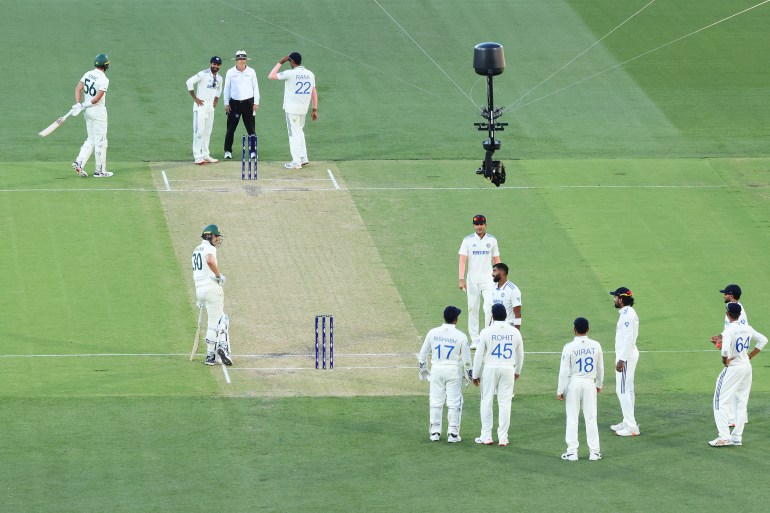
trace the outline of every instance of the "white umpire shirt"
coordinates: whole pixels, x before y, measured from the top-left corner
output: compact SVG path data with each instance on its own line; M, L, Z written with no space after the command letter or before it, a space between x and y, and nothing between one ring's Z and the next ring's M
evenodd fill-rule
M315 75L301 65L295 68L277 73L277 78L284 81L284 96L283 107L284 111L290 114L301 115L307 114L311 99L312 92L315 87Z
M229 105L231 99L241 101L254 97L254 103L258 106L260 98L257 77L255 70L248 66L243 71L239 71L236 67L230 68L227 72L225 77L224 96L225 105Z
M486 233L482 239L474 232L463 240L458 254L463 255L467 257L467 276L474 281L492 281L491 275L492 271L492 258L500 256L497 240L493 235Z

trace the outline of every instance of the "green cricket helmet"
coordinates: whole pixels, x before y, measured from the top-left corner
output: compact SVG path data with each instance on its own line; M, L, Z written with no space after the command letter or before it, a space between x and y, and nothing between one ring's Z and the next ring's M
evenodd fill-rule
M203 230L201 237L205 239L207 235L212 236L219 236L221 237L222 235L217 225L213 224L206 226Z
M109 67L110 62L108 56L103 53L99 53L94 59L94 66L98 68L104 68L106 71Z

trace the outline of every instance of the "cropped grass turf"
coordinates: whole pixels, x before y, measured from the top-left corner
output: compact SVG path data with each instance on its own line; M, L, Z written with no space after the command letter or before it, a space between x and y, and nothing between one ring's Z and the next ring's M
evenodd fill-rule
M710 449L705 442L715 436L710 399L720 362L707 340L722 326L722 299L717 290L730 282L741 283L751 323L766 333L768 225L770 221L767 131L769 70L762 50L770 8L761 7L609 71L612 67L753 5L757 2L656 2L542 86L538 84L643 6L604 0L582 2L336 1L270 1L259 5L174 1L91 4L42 0L4 6L0 32L3 48L19 62L26 90L0 98L6 117L0 128L0 223L4 228L5 293L0 295L5 329L0 354L0 469L3 509L10 511L489 511L574 509L644 511L764 511L770 495L754 477L769 473L770 359L761 354L754 362L754 384L743 448ZM416 370L393 369L396 378L413 373L416 393L408 396L275 398L256 397L240 383L233 398L219 370L186 361L195 320L186 265L175 252L164 209L147 161L189 161L191 108L183 82L217 53L226 61L241 47L254 56L263 98L257 120L261 159L281 161L288 153L279 86L264 79L275 60L297 49L318 77L321 119L307 127L311 159L335 161L378 251L419 333L439 323L442 306L465 303L456 283L457 251L474 213L484 212L524 297L524 334L529 354L514 402L510 447L478 447L471 441L479 430L478 389L466 389L461 445L427 441L428 388L416 384ZM592 334L611 351L615 312L606 291L625 284L637 292L642 355L636 383L640 438L614 438L606 427L620 419L611 375L598 399L603 461L563 463L564 409L554 398L558 354L574 317L586 314L592 320ZM72 89L96 52L110 54L110 180L77 179L69 166L85 135L82 118L73 118L46 140L35 135L72 104ZM484 135L472 126L485 99L484 83L471 70L473 44L488 40L504 43L508 68L496 81L496 105L510 106L500 155L509 169L507 188L494 189L475 176ZM218 113L211 147L221 147L225 117ZM255 269L255 277L292 283L292 277ZM385 13L385 9L435 61L435 65ZM231 207L213 192L207 209ZM379 275L360 283L376 294ZM73 45L73 26L90 28Z

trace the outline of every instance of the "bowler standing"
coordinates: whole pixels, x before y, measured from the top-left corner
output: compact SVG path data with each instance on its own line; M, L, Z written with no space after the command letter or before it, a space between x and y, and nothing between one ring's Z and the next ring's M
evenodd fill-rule
M186 85L189 93L194 100L193 111L193 154L195 164L200 165L219 162L218 160L210 156L209 146L215 115L215 109L222 91L222 79L218 74L222 61L220 57L215 56L210 59L210 68L197 73L187 80ZM197 83L197 96L194 89Z

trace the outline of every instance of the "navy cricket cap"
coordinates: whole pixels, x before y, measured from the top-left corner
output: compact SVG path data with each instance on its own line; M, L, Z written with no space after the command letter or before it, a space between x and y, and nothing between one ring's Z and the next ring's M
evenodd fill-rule
M578 333L584 334L588 332L589 328L589 321L585 318L579 317L575 319L573 324L575 329Z
M728 312L734 316L740 316L741 312L742 312L742 308L740 304L733 302L729 302L731 303L728 303L726 308Z
M451 323L455 321L461 313L460 309L454 306L447 306L444 311L444 319L447 323Z
M610 295L624 297L632 297L633 295L632 291L629 289L625 287L620 287L614 291L609 293Z
M728 284L724 289L719 291L720 293L724 294L728 294L732 295L737 298L741 297L742 292L741 287L736 284Z
M214 56L210 59L210 63L222 64L222 59L218 56Z
M500 303L495 303L492 307L491 311L493 319L498 321L506 319L507 315L506 309L504 305Z
M473 218L473 224L476 225L486 224L487 221L485 216L480 214L479 215L475 215Z
M289 59L297 65L300 65L302 61L302 57L300 53L298 52L293 52L288 55Z

